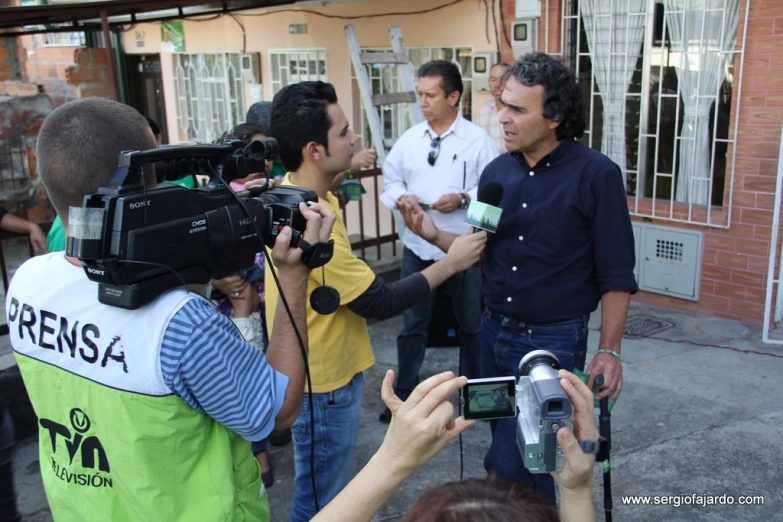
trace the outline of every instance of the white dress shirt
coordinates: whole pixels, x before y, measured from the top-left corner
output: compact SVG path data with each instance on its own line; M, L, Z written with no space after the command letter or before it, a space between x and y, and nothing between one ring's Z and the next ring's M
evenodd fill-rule
M379 199L390 209L396 209L397 198L405 194L418 196L425 204L434 204L443 194L468 193L471 201L476 200L479 177L488 163L498 156L497 147L487 133L478 126L466 120L458 113L457 118L449 129L441 135L439 154L434 165L429 165L427 157L432 150L431 141L438 136L426 121L412 127L398 139L383 164L384 190ZM443 213L433 210L428 211L438 228L456 234L463 234L469 227L464 223L466 209L457 209L449 213ZM406 229L402 235L402 243L423 260L438 260L444 256L442 251Z
M498 121L499 113L494 97L480 107L476 123L488 133L497 146L499 154L503 154L507 151L503 137L502 125Z

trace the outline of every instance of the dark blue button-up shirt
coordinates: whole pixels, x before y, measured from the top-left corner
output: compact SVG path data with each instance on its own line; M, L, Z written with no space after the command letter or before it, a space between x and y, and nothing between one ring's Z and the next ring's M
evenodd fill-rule
M503 154L488 165L481 176L479 187L491 181L499 182L505 189L499 206L503 209L497 232L489 235L483 269L482 294L485 305L493 311L523 321L534 323L558 322L595 311L602 294L608 291L636 292L638 288L633 272L635 261L634 239L620 168L607 157L575 140L566 139L531 169L521 154Z

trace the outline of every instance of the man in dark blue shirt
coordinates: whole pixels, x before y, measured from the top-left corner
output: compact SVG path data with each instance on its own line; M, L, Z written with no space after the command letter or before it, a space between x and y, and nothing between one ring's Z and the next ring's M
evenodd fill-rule
M573 74L561 63L542 53L528 54L507 70L499 117L508 151L485 167L478 188L495 181L505 188L499 206L504 210L496 234L490 234L485 251L482 278L484 313L482 323L482 376L516 375L520 359L531 350L542 349L555 353L564 369L585 368L589 314L602 302L600 349L587 369L592 378L600 373L606 378L599 397L617 397L622 387L621 340L631 293L638 291L634 275L635 249L624 185L619 167L602 154L577 141L585 129L585 106ZM485 459L485 469L507 479L525 484L554 503L554 483L548 474L532 475L525 469L516 445L516 419L491 421L493 440ZM446 252L455 236L437 229L418 205L411 201L403 211L410 229Z

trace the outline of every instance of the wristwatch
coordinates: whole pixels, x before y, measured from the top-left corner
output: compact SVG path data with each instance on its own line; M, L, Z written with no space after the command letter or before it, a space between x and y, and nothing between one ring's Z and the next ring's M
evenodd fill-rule
M469 204L469 198L467 194L465 193L460 193L461 199L460 203L458 208L463 209L464 209L468 208Z

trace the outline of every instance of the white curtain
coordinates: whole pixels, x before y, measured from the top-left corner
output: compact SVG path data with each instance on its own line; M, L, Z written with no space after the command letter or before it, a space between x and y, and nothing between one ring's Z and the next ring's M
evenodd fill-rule
M717 100L720 87L725 77L725 67L728 53L734 49L739 17L739 0L665 0L667 30L670 34L672 63L676 68L684 109L676 187L676 200L696 204L709 205L710 186L712 175L712 148L709 135L711 126L710 109Z
M620 166L625 180L626 173L625 120L625 94L630 83L639 57L645 34L647 0L583 0L578 3L584 24L595 79L603 102L604 116L603 121L602 152Z

